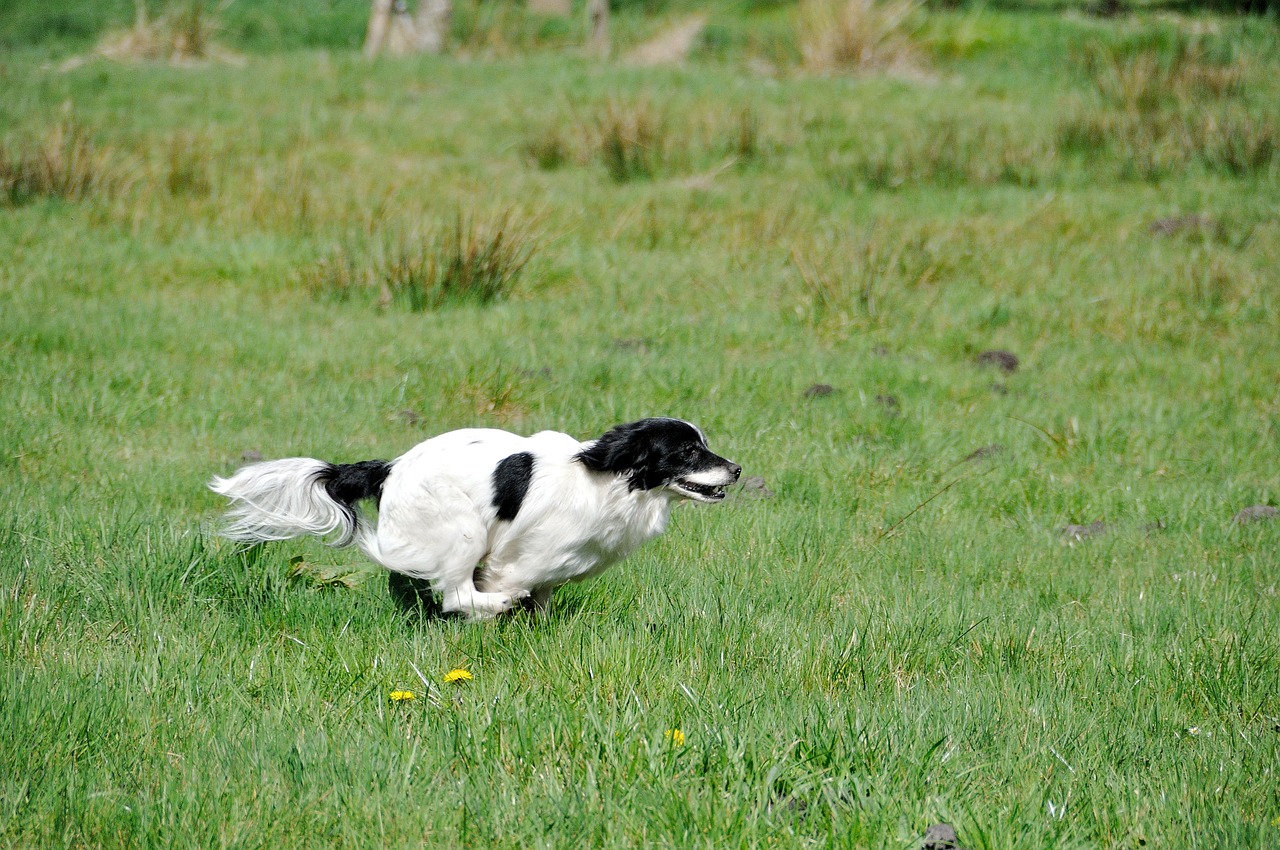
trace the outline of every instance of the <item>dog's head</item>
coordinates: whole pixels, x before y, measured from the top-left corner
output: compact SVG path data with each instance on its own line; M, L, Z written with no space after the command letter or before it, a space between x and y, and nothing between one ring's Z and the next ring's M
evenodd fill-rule
M627 479L631 490L652 490L664 487L680 497L703 502L718 502L725 498L724 488L738 480L742 469L739 465L711 452L701 431L695 426L682 420L666 418L650 418L617 426L587 446L575 457L592 471L620 475Z

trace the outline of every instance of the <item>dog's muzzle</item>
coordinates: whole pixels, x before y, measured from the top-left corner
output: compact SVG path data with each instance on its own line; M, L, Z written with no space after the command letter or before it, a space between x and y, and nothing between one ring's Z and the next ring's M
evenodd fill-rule
M722 501L726 496L725 488L738 480L741 474L741 466L735 463L729 463L728 465L678 478L671 482L671 488L690 499L712 503Z

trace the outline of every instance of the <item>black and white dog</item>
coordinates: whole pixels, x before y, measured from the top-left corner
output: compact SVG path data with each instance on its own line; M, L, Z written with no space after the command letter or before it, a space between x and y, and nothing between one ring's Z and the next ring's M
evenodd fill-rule
M333 546L358 545L368 557L395 574L426 582L441 596L442 611L483 619L505 612L526 598L545 609L556 586L594 576L664 530L672 504L680 501L719 502L725 497L724 488L739 478L741 466L711 452L701 431L689 422L668 418L651 418L617 426L596 440L581 442L566 434L548 431L525 437L495 429L459 429L427 440L395 460L336 465L312 458L291 458L247 465L229 478L213 478L210 489L232 500L224 535L240 541L261 542L311 535L330 538ZM359 511L358 502L372 498L379 508L376 525L371 527Z

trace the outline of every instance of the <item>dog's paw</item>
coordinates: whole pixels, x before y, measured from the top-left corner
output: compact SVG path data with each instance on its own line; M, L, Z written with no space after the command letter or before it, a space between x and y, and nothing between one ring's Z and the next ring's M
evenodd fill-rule
M509 611L518 601L517 595L509 593L473 591L469 593L463 592L446 593L444 605L446 612L456 612L476 620L489 619Z
M514 608L527 606L533 595L531 591L527 589L492 591L459 588L443 593L444 612L456 614L476 620L487 620L510 611Z

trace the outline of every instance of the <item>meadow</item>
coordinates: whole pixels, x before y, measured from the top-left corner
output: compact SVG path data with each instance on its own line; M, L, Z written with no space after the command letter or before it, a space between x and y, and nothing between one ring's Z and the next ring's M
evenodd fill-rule
M619 57L690 8L661 2L622 7L615 19L618 59L587 59L576 47L580 20L547 22L495 0L461 5L448 55L367 61L358 52L366 3L224 4L218 37L233 62L81 62L104 30L129 24L130 2L0 8L0 845L12 847L918 847L928 824L952 823L966 848L1265 847L1280 831L1280 520L1237 521L1241 509L1280 503L1280 30L1269 20L1144 9L1110 19L1061 5L916 7L905 30L909 61L861 73L813 58L791 5L718 5L686 63L640 68ZM394 457L427 436L466 425L596 436L615 423L653 414L686 417L755 481L721 505L677 509L666 535L593 582L558 590L551 612L478 624L418 617L392 604L384 576L353 552L300 541L242 551L215 536L220 504L204 485L250 459L305 455L343 462Z

